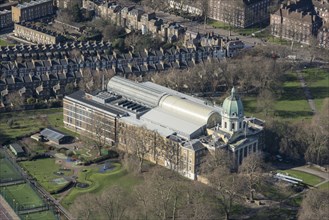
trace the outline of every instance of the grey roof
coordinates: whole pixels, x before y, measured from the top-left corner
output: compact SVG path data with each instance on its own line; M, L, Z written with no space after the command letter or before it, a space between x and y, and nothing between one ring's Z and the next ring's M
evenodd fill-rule
M64 137L69 136L63 133L58 131L51 128L46 128L40 132L40 134L47 138L49 140L54 141L58 141Z
M125 79L121 77L115 76L116 77L112 77L107 86L108 91L111 91L139 102L145 103L145 104L150 106L153 107L157 106L160 100L165 94L163 91L148 87L143 84L134 82L130 80Z
M78 91L65 97L66 98L70 100L71 99L80 103L87 106L97 108L101 110L107 112L105 113L110 113L114 115L122 115L126 114L126 111L124 111L109 105L100 103L100 102L90 99L85 98L85 92L81 91Z
M17 152L15 153L24 153L24 151L22 147L20 147L22 146L17 143L14 143L9 145Z
M183 147L190 149L194 151L197 151L205 148L205 147L199 140L193 139L193 140L185 142L183 145Z

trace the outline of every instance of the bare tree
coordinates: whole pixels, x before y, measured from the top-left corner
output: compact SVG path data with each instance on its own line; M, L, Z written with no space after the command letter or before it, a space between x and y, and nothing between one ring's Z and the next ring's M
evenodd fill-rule
M229 170L230 169L231 169L233 165L232 163L232 159L229 154L228 151L219 149L212 153L209 152L205 158L204 157L204 162L201 167L202 173L206 174L210 174L219 167L221 167Z
M257 107L260 111L264 112L264 113L266 117L269 116L270 112L272 112L272 114L275 110L274 107L275 101L275 97L271 91L267 89L263 89L265 90L261 90L257 98Z
M239 171L242 178L243 179L244 179L248 189L249 195L249 200L252 201L254 200L254 193L256 190L256 188L261 180L262 180L263 170L263 166L264 162L263 159L263 155L260 153L252 153L247 156L247 157L243 159L241 166L239 167Z
M306 145L308 146L306 151L305 158L308 161L321 165L325 164L329 164L329 147L328 149L329 141L329 124L328 126L329 116L328 112L329 106L329 98L325 98L322 110L315 115L312 120L311 125L307 124L304 128L304 133L303 137L305 138Z
M113 140L112 133L111 129L112 131L111 125L112 127L113 122L110 120L104 115L97 113L94 112L90 114L90 119L86 129L88 133L87 132L87 137L83 140L89 142L92 144L96 147L98 151L100 156L101 156L101 152L104 147L108 146L112 146L112 138Z
M127 142L127 147L128 153L129 153L137 157L139 162L139 172L141 173L143 170L143 165L144 161L149 154L151 152L154 139L153 136L153 132L144 127L139 127L131 126L128 130L129 133L126 135L129 135Z
M12 107L14 110L18 110L22 109L22 108L24 104L24 97L21 96L19 92L11 92L13 93L9 93L7 97L7 100L10 104L11 102Z
M213 189L213 193L215 196L216 201L221 205L223 210L225 213L225 219L229 219L232 212L233 204L240 200L242 192L243 186L241 185L242 181L240 181L240 179L239 175L230 173L228 169L221 167L217 167L208 177L210 185Z
M308 220L310 219L315 220L319 220L328 219L329 207L329 191L326 189L315 189L308 191L303 200L298 215L298 219L301 220Z
M179 206L179 201L181 197L182 189L181 183L185 180L179 178L178 173L159 167L155 167L149 175L150 176L145 177L145 181L143 185L137 186L135 192L137 200L137 203L143 211L143 218L146 219L176 219Z
M101 195L97 195L88 193L81 196L75 200L71 208L71 210L75 217L80 220L89 219L95 219L96 215L100 219L119 220L128 219L128 213L129 205L132 205L133 201L121 187L117 186L114 186L104 191Z
M196 182L192 183L188 182L184 186L183 195L181 205L177 219L184 220L184 219L197 220L219 219L219 216L222 215L217 204L211 201L214 201L214 197L212 193L212 189L205 185Z

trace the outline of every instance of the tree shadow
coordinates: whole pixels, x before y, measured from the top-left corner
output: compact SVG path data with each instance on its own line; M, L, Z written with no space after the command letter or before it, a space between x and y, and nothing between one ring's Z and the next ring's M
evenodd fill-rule
M313 116L313 113L310 111L290 111L278 110L274 113L278 116L282 118L291 118L304 117L308 117Z

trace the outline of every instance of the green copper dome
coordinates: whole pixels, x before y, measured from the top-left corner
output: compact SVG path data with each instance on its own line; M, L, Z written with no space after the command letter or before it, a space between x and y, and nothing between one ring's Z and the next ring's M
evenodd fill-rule
M236 92L234 86L231 91L231 95L225 99L222 108L222 115L226 115L230 117L243 117L244 115L244 111L242 102L240 98Z

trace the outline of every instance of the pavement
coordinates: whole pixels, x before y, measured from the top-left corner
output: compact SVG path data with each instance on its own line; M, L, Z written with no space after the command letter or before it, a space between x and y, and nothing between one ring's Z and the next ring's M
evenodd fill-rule
M3 220L18 220L20 219L14 211L2 196L0 194L0 219Z

